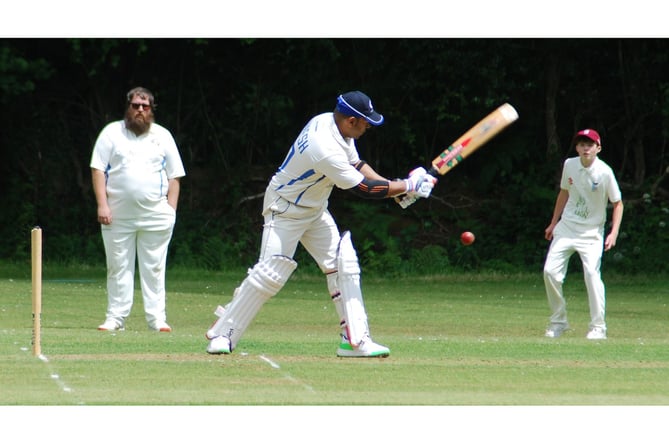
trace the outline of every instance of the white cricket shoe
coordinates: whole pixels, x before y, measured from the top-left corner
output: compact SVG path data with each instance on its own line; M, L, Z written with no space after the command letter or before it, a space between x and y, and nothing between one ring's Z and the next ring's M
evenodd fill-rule
M606 329L601 327L594 327L587 333L586 338L590 340L602 340L607 339Z
M569 329L569 325L560 323L553 323L548 326L545 332L545 337L552 338L556 338L560 337L563 333Z
M170 332L173 330L172 329L166 322L162 321L159 321L152 323L149 325L150 329L161 332Z
M210 354L231 354L231 346L229 338L222 336L218 336L211 339L205 351Z
M365 336L357 348L353 348L346 337L342 335L340 344L337 350L337 357L387 357L391 354L389 348L373 342L369 335Z
M124 331L124 324L116 320L111 319L107 319L104 323L98 326L98 330L103 331Z

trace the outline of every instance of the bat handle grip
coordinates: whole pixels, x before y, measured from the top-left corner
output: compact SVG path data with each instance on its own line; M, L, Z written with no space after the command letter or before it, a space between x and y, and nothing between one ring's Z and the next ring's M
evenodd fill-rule
M414 203L419 199L419 197L415 195L405 195L401 198L396 198L396 200L400 206L404 209L405 209Z
M405 209L417 201L419 197L415 195L405 195L401 197L396 197L395 200L403 209ZM427 173L435 177L439 175L439 171L434 166L430 166L430 167L427 171Z

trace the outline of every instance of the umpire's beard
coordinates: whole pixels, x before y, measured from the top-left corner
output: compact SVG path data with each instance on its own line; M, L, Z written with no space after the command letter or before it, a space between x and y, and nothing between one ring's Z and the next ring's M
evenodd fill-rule
M125 124L128 129L132 131L135 135L139 136L143 134L147 133L151 125L154 120L152 111L143 113L139 112L130 109L126 112L125 119Z

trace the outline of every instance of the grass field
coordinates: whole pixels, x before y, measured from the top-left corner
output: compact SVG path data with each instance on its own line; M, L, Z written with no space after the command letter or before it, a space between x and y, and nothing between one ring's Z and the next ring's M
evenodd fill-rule
M206 355L204 333L214 319L213 308L227 302L245 271L222 273L171 269L168 274L168 320L174 332L160 333L147 330L139 291L124 332L98 332L95 327L103 321L106 304L104 270L72 268L43 269L42 358L32 356L31 286L29 269L6 267L0 273L0 365L2 369L0 404L17 413L30 406L38 412L45 407L95 407L110 409L122 406L127 417L129 407L185 408L222 410L222 418L231 415L226 408L245 413L249 407L268 409L275 420L291 413L290 406L308 413L323 411L329 429L363 407L362 416L383 414L384 421L408 415L419 426L423 418L421 407L448 413L447 419L461 419L454 427L467 428L470 408L503 407L505 413L521 407L525 420L546 409L563 419L581 420L578 407L609 413L607 423L618 415L627 421L642 409L669 405L669 277L636 277L606 276L608 341L585 340L588 321L587 300L579 272L570 273L565 287L572 330L555 340L542 337L548 314L540 273L523 275L466 274L399 279L363 278L363 288L374 340L391 347L391 356L385 359L337 359L338 323L322 277L297 271L283 290L264 307L231 356ZM472 434L493 434L493 430L473 426ZM612 407L629 409L611 412Z

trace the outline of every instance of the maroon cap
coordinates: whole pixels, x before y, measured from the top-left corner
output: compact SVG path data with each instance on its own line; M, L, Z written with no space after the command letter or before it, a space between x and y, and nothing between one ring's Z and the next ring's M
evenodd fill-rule
M581 136L589 139L601 146L601 140L600 136L598 132L592 129L585 129L576 133L575 137L574 135L574 139L575 139Z

